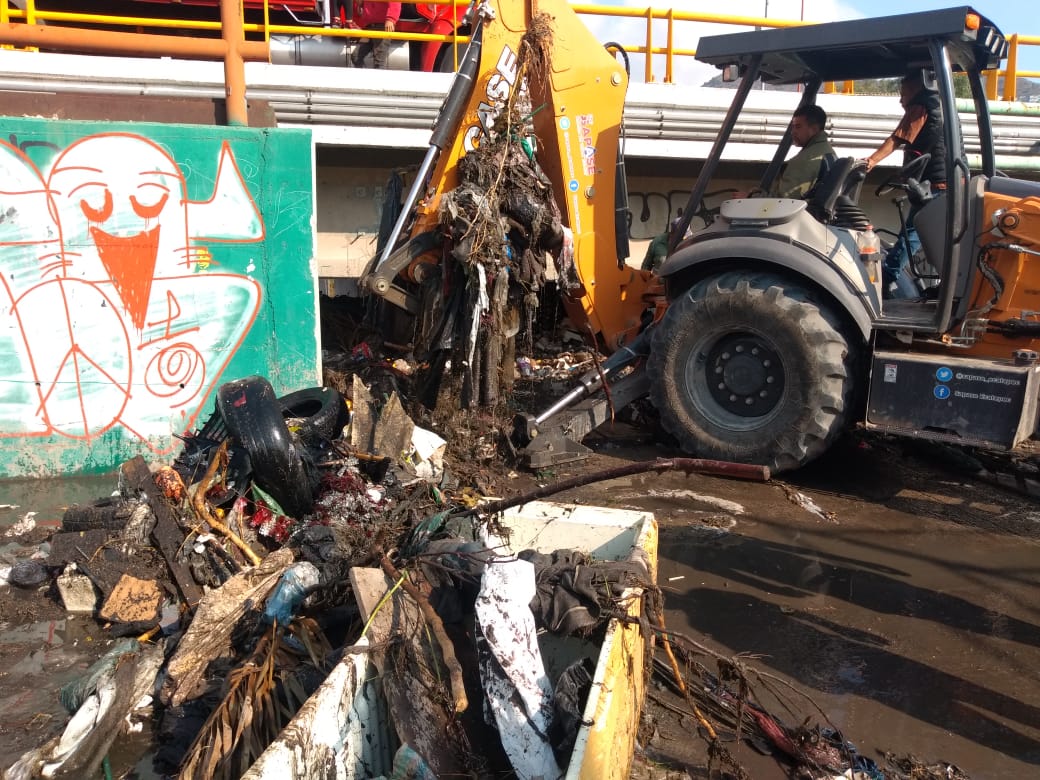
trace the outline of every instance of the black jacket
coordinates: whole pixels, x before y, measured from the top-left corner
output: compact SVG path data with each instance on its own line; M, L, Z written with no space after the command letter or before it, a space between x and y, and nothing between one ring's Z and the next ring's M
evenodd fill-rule
M939 96L936 92L923 89L908 102L906 108L915 105L920 105L925 109L927 116L926 122L912 144L907 145L904 152L904 166L917 157L926 153L932 155L921 179L926 179L934 185L945 184L947 180L946 161L945 163L946 152L942 111Z

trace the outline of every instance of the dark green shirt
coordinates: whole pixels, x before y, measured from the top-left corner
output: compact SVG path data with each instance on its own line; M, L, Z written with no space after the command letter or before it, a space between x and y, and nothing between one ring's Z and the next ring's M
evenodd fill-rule
M641 268L644 270L654 271L666 257L668 248L669 232L666 231L655 236L648 246Z
M787 198L802 198L815 183L820 173L821 163L826 155L835 155L825 131L822 131L815 136L787 162L781 175L774 187L773 196Z

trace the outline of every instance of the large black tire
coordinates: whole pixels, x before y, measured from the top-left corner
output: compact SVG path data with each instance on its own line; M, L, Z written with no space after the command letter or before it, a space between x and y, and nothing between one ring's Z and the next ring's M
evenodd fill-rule
M765 465L775 473L797 468L822 454L843 430L851 404L857 358L837 317L808 290L772 273L731 272L704 279L672 303L654 333L647 369L651 382L650 396L660 415L663 428L676 437L682 449L698 457Z
M67 507L62 519L62 531L67 532L80 532L97 529L116 530L122 530L126 525L132 509L123 498L115 497L106 497L84 504L73 504Z
M218 390L216 407L229 433L248 452L254 482L278 502L289 517L300 518L310 512L313 506L317 482L288 430L281 406L270 383L264 377L253 376L223 384Z

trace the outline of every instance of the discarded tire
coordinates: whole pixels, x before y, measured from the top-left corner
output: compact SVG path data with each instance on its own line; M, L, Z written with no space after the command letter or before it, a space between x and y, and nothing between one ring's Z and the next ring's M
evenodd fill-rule
M274 499L288 515L298 518L310 512L313 506L316 483L305 463L301 452L294 442L282 413L282 407L269 381L258 375L227 383L219 388L217 398L217 409L231 437L248 453L254 482Z
M333 388L325 387L315 387L297 391L279 398L278 402L290 431L296 432L305 444L315 444L337 438L341 433L348 420L347 408L340 393Z
M73 504L66 509L62 519L62 530L66 532L79 532L97 529L116 530L124 529L131 512L122 498L116 496L103 498L84 504Z

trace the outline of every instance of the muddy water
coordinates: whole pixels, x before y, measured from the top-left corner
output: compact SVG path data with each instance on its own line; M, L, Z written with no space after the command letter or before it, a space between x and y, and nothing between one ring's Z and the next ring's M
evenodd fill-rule
M664 589L667 625L724 654L749 653L748 665L791 684L807 698L784 692L795 713L771 710L795 726L818 706L863 755L879 760L878 750L953 763L975 780L1015 780L1040 776L1040 507L1032 501L962 481L893 447L852 445L839 449L827 462L780 484L751 484L669 473L616 481L564 497L654 511L660 522L659 582ZM658 757L697 763L692 723L661 724L651 746ZM769 760L746 747L730 746L757 780L786 776Z
M117 474L110 475L36 479L0 479L0 528L13 524L29 512L35 512L36 522L58 524L68 504L85 503L110 495L117 487Z

